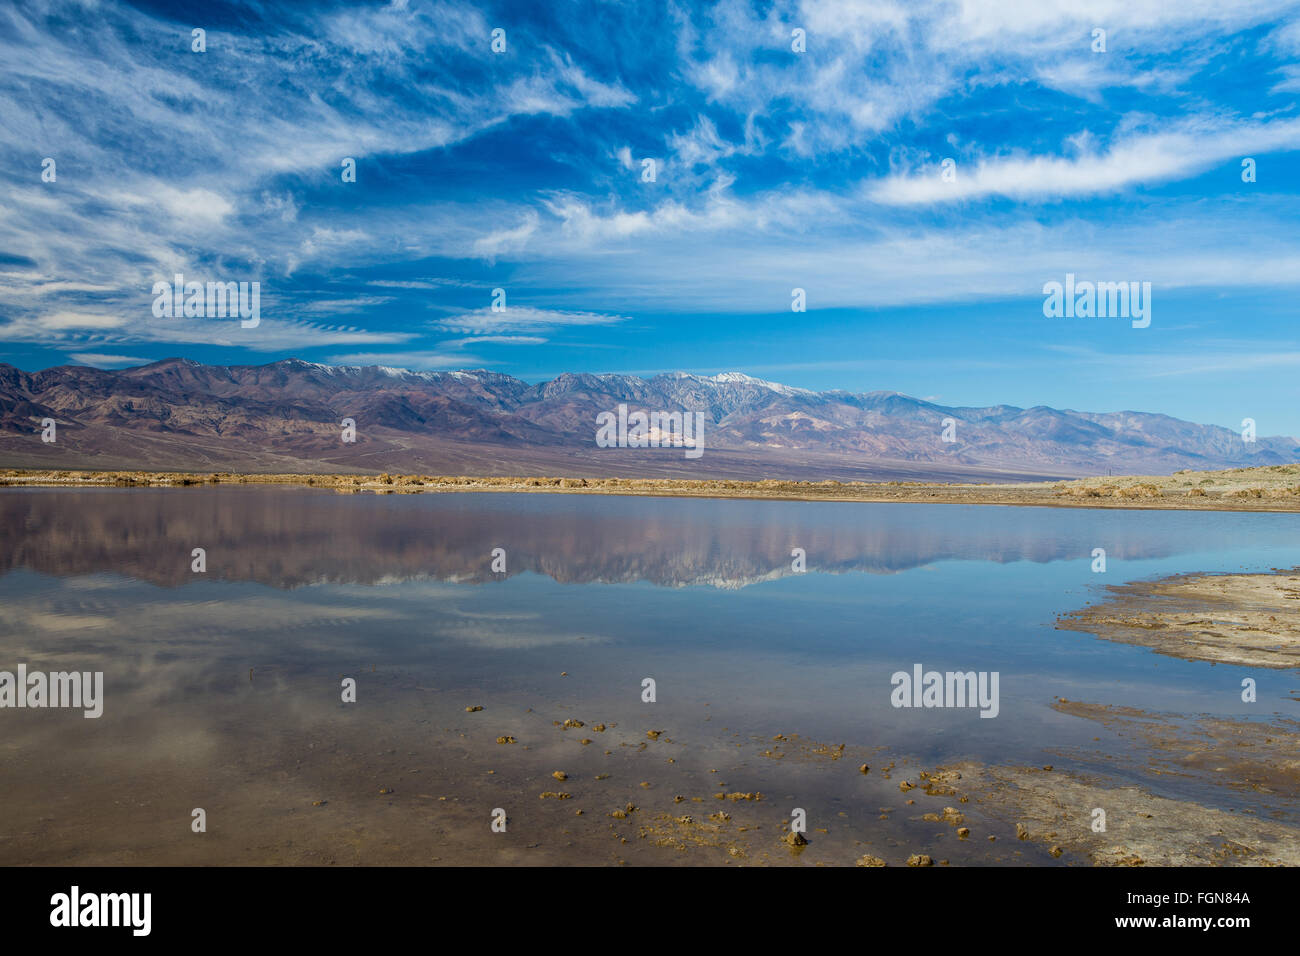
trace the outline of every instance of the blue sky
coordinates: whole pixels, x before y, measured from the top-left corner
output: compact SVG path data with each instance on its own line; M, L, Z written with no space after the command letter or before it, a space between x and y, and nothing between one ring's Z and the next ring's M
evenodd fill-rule
M533 381L565 372L741 371L808 389L895 390L952 404L1041 404L1099 411L1134 409L1233 426L1252 416L1261 434L1300 435L1300 104L1300 4L1279 2L978 0L876 2L459 4L414 1L386 4L219 4L25 3L0 10L0 359L30 370L70 362L117 368L175 355L231 365L295 357L334 364L493 369ZM260 281L262 323L251 330L228 318L154 318L152 285L179 272L191 281ZM1135 330L1125 318L1046 318L1042 285L1065 278L1152 283L1152 325ZM791 289L806 290L807 312L791 312ZM491 311L492 289L506 289L506 312ZM357 182L342 181L343 158L356 159ZM192 29L206 30L206 52L192 52ZM1242 182L1243 158L1256 160L1256 182ZM492 30L505 30L505 53L492 52ZM56 181L41 180L44 158L55 159Z

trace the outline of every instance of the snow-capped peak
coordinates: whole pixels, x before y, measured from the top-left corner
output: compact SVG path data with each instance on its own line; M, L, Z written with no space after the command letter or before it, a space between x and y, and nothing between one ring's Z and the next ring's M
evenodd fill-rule
M709 380L721 384L745 384L767 389L785 395L809 395L814 393L809 390L784 385L757 378L740 372L730 371L712 376Z

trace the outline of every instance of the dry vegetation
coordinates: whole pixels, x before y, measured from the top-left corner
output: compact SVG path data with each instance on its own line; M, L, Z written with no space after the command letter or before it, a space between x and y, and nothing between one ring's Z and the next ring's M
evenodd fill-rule
M1098 477L1059 482L984 484L762 480L758 481L608 478L434 476L428 475L252 474L125 471L0 470L0 485L91 486L176 486L230 484L286 484L328 488L344 492L406 493L462 491L499 491L789 499L798 500L907 501L945 503L1221 510L1300 511L1300 464L1201 472L1181 471L1168 476Z
M1114 497L1147 498L1181 494L1190 497L1222 497L1264 499L1284 499L1300 497L1300 463L1213 471L1180 471L1168 476L1095 477L1056 485L1063 494L1086 497Z

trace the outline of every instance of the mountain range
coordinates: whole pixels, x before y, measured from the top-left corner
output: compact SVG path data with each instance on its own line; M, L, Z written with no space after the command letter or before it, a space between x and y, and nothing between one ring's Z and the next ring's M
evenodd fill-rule
M1106 474L1162 474L1185 468L1204 469L1289 463L1300 459L1300 442L1293 438L1261 437L1249 444L1233 429L1134 411L1093 413L1047 407L950 407L892 392L809 391L730 372L709 377L677 372L645 378L619 374L567 374L535 384L490 371L415 371L377 366L330 366L289 359L258 366L213 366L186 359L170 359L117 371L67 365L31 373L0 363L0 464L7 467L274 472L362 472L684 478L999 481ZM601 448L596 443L597 416L621 405L630 411L703 413L704 452L692 460L679 448ZM55 441L42 441L42 421L56 421ZM355 421L355 442L343 441L343 419Z

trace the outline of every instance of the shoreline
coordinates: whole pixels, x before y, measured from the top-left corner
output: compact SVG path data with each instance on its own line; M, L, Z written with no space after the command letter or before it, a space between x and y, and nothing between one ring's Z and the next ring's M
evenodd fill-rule
M208 485L276 484L329 489L344 493L411 494L463 492L549 493L760 500L951 504L1108 509L1283 513L1300 512L1300 464L1218 472L1180 472L1170 476L1127 476L1030 483L988 484L756 480L752 481L505 476L501 477L276 473L257 474L29 469L0 469L0 487L190 487Z
M1058 615L1055 628L1091 634L1106 641L1144 647L1167 657L1240 666L1287 670L1300 665L1300 569L1294 568L1261 573L1185 573L1106 587L1107 596L1083 608Z

